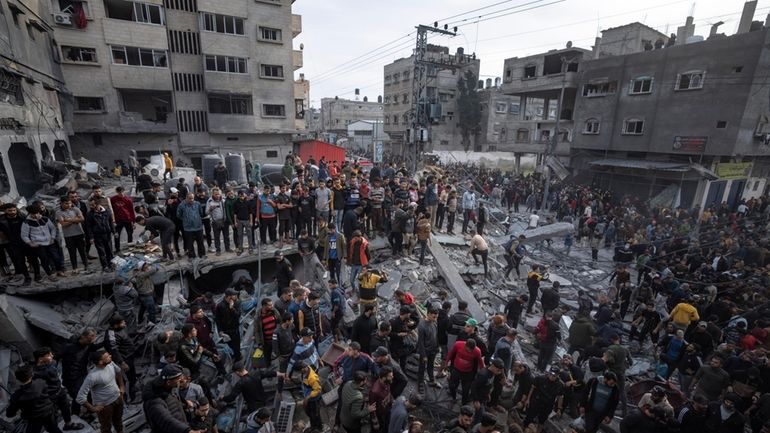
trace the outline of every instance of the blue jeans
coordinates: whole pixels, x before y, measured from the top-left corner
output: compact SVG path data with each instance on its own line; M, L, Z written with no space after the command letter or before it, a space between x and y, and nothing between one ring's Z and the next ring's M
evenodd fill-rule
M425 240L418 240L418 244L421 246L419 263L421 264L419 265L423 265L425 254L428 247L427 242L428 244L428 240L427 239Z
M363 267L360 265L350 265L350 282L351 288L358 290L357 281L357 277Z
M343 208L335 211L336 228L341 231L342 229L342 223L344 212Z
M147 313L148 321L156 323L156 306L154 296L152 293L147 295L139 295L140 307L138 317L139 322L141 322L143 318L145 310Z

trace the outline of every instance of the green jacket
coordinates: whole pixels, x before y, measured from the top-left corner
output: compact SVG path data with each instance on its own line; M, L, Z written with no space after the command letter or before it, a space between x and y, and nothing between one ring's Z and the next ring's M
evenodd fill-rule
M230 198L226 197L225 200L225 212L228 224L233 224L235 220L234 221L233 212L233 205L234 203L237 199L237 197Z
M337 257L339 261L345 258L347 253L347 240L342 232L335 230L337 238ZM324 235L325 237L323 243L323 254L322 261L328 261L329 257L329 244L328 239L329 233L325 231ZM319 235L319 243L321 243L320 234Z
M364 401L364 397L362 391L357 388L352 380L344 384L341 393L341 403L340 418L342 426L348 429L356 431L361 429L361 425L369 422L369 413Z
M568 341L571 347L585 348L590 346L592 343L592 336L596 334L596 329L591 319L584 316L580 316L573 321L569 328L569 336Z

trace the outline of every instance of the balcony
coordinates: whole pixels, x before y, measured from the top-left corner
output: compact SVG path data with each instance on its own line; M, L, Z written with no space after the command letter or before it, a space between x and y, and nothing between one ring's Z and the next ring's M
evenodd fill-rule
M120 128L127 132L160 133L175 133L177 129L172 101L171 92L140 91L121 88L118 92L122 110L118 114L118 120Z
M293 50L293 61L294 71L295 71L303 67L303 51L301 50Z
M142 48L168 50L168 40L165 26L151 25L118 19L105 18L102 21L103 30L106 44L138 47Z
M256 133L256 119L254 115L220 114L209 113L208 116L209 131L212 133Z
M295 38L300 34L302 33L302 16L298 14L292 14L291 23L291 25L292 37Z
M110 71L113 87L123 89L142 89L149 90L168 91L172 90L172 83L171 74L169 68L151 67L136 66L119 64L110 64Z
M119 125L122 132L131 133L146 133L175 134L177 131L177 125L174 113L166 113L167 117L161 120L147 120L142 113L121 111L118 114Z

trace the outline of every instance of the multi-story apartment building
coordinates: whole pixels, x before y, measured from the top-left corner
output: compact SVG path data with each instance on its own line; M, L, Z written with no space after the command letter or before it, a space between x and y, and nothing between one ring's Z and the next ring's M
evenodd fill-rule
M384 105L378 96L378 102L361 101L336 98L322 98L321 103L320 123L322 131L329 134L336 134L337 138L347 136L348 125L357 121L363 120L370 121L382 121L384 114Z
M300 73L299 79L295 80L294 87L295 109L295 128L302 133L306 133L308 129L308 121L307 117L310 113L308 112L310 99L310 82L305 79L304 73Z
M549 51L545 53L520 58L516 57L505 60L502 93L514 97L513 105L509 105L508 114L500 123L502 129L504 121L504 133L498 134L497 150L513 152L519 154L536 154L539 162L547 152L556 134L558 139L553 153L564 161L568 160L570 152L570 143L573 137L573 119L574 107L577 91L577 72L582 62L591 55L589 50L570 47L565 49ZM561 113L557 113L560 98L563 91ZM556 130L557 114L558 118L558 133ZM494 108L502 110L502 105Z
M302 66L302 51L293 49L292 39L301 32L301 18L291 13L292 0L141 0L46 0L52 2L56 36L61 54L64 78L74 97L73 152L103 163L125 157L129 148L136 149L140 158L165 150L199 165L200 156L207 153L240 152L248 159L264 162L280 162L291 147L292 134L297 132L293 72Z
M439 150L463 150L461 130L458 125L459 114L457 110L458 83L468 70L479 77L480 59L462 53L460 48L456 54L450 54L448 47L429 45L424 57L426 61L445 65L445 70L432 65L427 66L425 81L425 98L423 102L429 112L428 139L424 147L424 151ZM415 63L414 56L404 57L384 66L384 102L385 108L384 127L391 140L390 152L404 153L408 138L407 131L411 129L414 116L413 100Z
M630 194L645 198L660 197L663 204L703 207L724 202L736 207L740 198L763 194L770 169L770 115L767 78L770 74L770 30L759 22L751 22L752 14L744 14L739 33L731 36L714 34L703 42L679 43L683 40L698 41L686 32L673 46L662 46L631 54L604 57L581 63L575 82L578 92L575 108L575 132L572 147L572 166L576 170L591 174L596 184L623 194Z
M481 152L503 151L511 146L508 135L511 129L519 119L520 109L520 99L518 96L508 95L502 92L502 86L497 85L490 86L478 91L481 102L481 133L477 146Z
M71 158L67 137L68 119L62 115L62 104L67 102L62 73L57 57L51 55L54 50L52 20L49 0L0 0L0 201L9 202L20 196L31 197L42 185L47 170Z

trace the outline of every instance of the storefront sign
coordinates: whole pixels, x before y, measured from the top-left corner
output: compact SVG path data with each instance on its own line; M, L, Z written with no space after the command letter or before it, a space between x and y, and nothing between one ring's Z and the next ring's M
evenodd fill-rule
M675 150L687 152L703 152L708 140L708 136L675 136L673 143L673 149Z
M747 178L751 172L753 163L749 162L743 163L718 163L717 166L716 172L720 179L725 180Z

